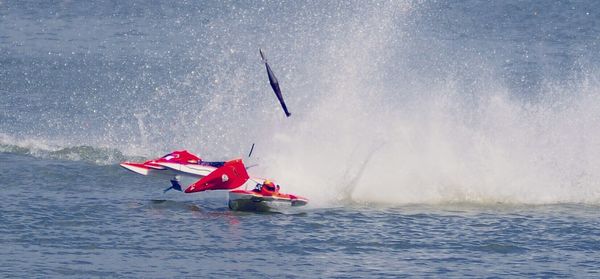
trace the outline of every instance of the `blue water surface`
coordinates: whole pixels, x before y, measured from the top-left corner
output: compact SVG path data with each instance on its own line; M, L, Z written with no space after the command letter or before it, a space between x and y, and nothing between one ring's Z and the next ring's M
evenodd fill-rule
M0 1L0 276L8 278L77 278L100 277L170 278L201 277L281 278L518 277L523 278L600 277L600 187L595 177L599 108L595 98L599 96L600 34L600 1L348 1L342 2L266 1L115 1ZM139 177L120 168L118 162L156 157L176 149L200 150L203 158L222 160L245 154L254 141L258 158L295 149L318 159L301 161L302 156L290 156L281 161L260 161L261 165L282 164L293 172L319 164L318 156L337 148L352 157L355 147L346 140L399 142L407 138L427 139L419 133L432 128L428 125L379 137L375 132L355 136L339 128L358 123L336 119L331 126L296 135L340 112L366 119L402 111L416 118L374 118L368 126L395 127L387 122L436 121L420 114L430 109L421 105L423 99L455 100L448 87L459 94L458 101L449 101L443 120L456 116L479 136L495 144L492 129L510 126L516 131L532 129L540 141L541 151L522 143L518 132L499 135L517 154L542 153L531 162L510 161L516 165L533 165L540 182L531 189L546 189L542 178L565 172L559 185L511 200L500 190L483 191L499 198L458 200L440 195L411 200L361 199L358 191L347 200L317 199L299 210L265 213L229 211L225 193L204 193L188 195L173 191L162 194L169 182ZM265 48L279 77L293 117L284 121L268 86L257 48ZM335 186L326 172L359 159L343 157L314 171L322 183L307 182L295 188L299 194L324 192ZM488 122L478 123L484 96L502 95L518 105ZM358 177L352 182L372 191L402 191L406 179L381 189L375 180ZM325 143L318 138L308 149L291 144L296 136L307 138L330 133L333 139ZM503 168L505 150L492 148L488 158L497 164L480 164ZM457 164L479 164L458 147L453 153L466 155ZM419 171L433 176L447 173L447 168ZM561 125L554 125L552 114L566 112ZM450 146L462 146L459 136L443 141ZM458 187L456 179L433 189ZM393 175L405 174L400 166L389 171ZM483 176L476 185L493 185ZM375 154L372 167L382 167ZM523 178L519 172L511 182ZM539 202L544 193L551 197ZM284 182L291 177L277 177Z

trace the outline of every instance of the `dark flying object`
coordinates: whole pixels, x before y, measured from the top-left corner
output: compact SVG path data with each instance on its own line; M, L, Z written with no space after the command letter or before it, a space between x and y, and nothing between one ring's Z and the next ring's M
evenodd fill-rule
M271 69L263 52L262 49L259 49L260 54L262 59L262 62L265 63L266 68L271 86L281 105L286 115L288 118L291 114L288 110L282 95L279 85L278 81Z

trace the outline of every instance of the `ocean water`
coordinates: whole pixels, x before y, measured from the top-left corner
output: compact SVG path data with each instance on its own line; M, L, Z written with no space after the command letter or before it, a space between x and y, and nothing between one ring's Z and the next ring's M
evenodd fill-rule
M175 3L159 1L0 1L0 277L141 277L148 278L182 277L305 278L358 277L381 278L416 277L600 277L600 4L596 1L249 1L180 1ZM285 191L310 198L308 207L267 213L235 212L228 210L226 192L188 194L162 191L169 182L137 176L118 167L119 162L157 157L177 149L186 149L212 161L243 157L252 175L275 178ZM278 77L292 117L286 119L271 91L257 50L263 47ZM254 142L256 146L251 158L245 157Z

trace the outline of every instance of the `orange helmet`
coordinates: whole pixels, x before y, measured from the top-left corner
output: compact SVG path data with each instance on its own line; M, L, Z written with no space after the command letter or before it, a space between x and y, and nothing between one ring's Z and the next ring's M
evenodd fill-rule
M263 183L263 189L269 192L275 192L276 188L275 184L271 181L269 180L265 180Z

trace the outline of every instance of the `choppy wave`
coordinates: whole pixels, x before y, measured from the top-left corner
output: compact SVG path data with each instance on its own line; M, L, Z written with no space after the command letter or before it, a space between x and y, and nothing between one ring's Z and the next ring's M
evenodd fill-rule
M95 147L86 145L67 147L61 147L60 145L50 144L45 140L14 140L4 134L0 139L0 152L29 155L37 158L62 160L79 161L102 165L114 164L128 160L143 160L144 158L140 156L127 156L117 149L106 147Z

